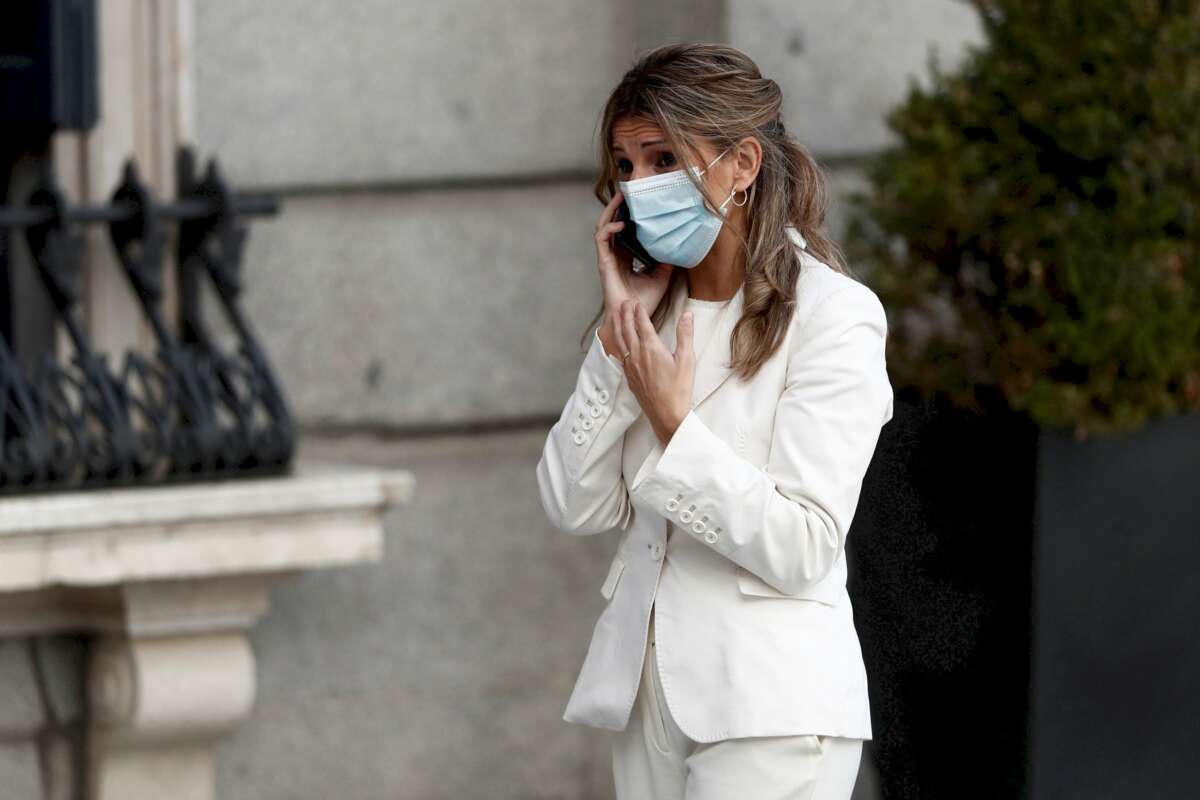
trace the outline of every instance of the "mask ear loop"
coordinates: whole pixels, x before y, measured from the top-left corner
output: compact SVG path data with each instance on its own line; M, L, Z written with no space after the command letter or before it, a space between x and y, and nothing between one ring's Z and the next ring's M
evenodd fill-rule
M699 170L698 174L702 176L706 173L709 168L723 157L732 148L726 148L726 150L724 151L711 161L703 170Z
M702 176L709 168L732 149L732 146L727 148L707 165L704 170L700 170L697 174ZM718 208L722 216L726 216L725 208L737 192L734 190ZM740 207L744 206L748 201L748 193L742 204L734 203Z

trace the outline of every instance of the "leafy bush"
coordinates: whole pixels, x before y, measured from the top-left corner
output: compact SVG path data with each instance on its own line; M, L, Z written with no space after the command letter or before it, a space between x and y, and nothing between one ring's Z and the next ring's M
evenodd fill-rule
M972 410L1000 407L1026 413L1042 427L1072 429L1077 437L1134 430L1152 416L1200 411L1200 293L1197 288L1200 193L1200 0L970 0L981 15L987 39L948 74L931 58L929 89L911 85L907 99L886 118L899 143L870 160L867 191L852 196L853 213L847 245L853 263L863 263L890 316L889 364L895 384Z

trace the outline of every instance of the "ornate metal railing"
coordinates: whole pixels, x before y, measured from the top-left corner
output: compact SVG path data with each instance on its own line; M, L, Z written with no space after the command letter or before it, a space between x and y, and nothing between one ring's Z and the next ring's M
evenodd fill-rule
M0 334L0 494L219 478L286 471L294 450L294 428L282 391L239 303L246 216L277 214L276 199L233 194L211 160L203 176L197 175L193 154L184 147L177 157L177 200L157 203L129 161L108 206L70 206L47 171L25 206L0 207L0 225L24 234L40 279L72 349L66 364L47 354L30 372L23 371L7 341ZM79 281L83 242L79 227L106 224L121 268L155 337L155 353L126 352L119 369L110 365L105 354L94 351L79 317ZM163 315L163 292L170 223L177 225L174 266L179 275L178 334L172 332ZM223 348L206 324L200 299L207 279L236 338L236 348Z

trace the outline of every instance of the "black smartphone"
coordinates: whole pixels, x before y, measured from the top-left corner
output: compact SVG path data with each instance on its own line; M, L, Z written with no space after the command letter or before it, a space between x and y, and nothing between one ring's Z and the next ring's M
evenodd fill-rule
M636 230L636 225L630 217L626 202L622 200L614 215L614 221L621 221L625 223L624 227L613 235L614 241L625 249L633 258L633 271L639 273L649 273L654 271L658 264L647 252L637 239Z

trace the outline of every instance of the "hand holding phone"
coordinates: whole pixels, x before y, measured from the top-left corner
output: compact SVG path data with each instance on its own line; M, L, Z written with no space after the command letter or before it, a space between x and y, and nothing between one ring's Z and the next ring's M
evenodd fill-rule
M599 332L607 353L613 356L612 316L618 312L622 303L628 300L634 300L640 303L649 315L654 313L666 293L674 267L655 262L637 240L635 223L630 219L622 195L618 191L603 209L597 221L595 239L599 275L604 298L605 320Z
M624 222L625 226L614 234L614 240L628 252L633 259L633 271L639 273L652 273L658 264L646 251L637 238L636 231L636 223L631 219L626 201L622 200L614 215L614 221Z

